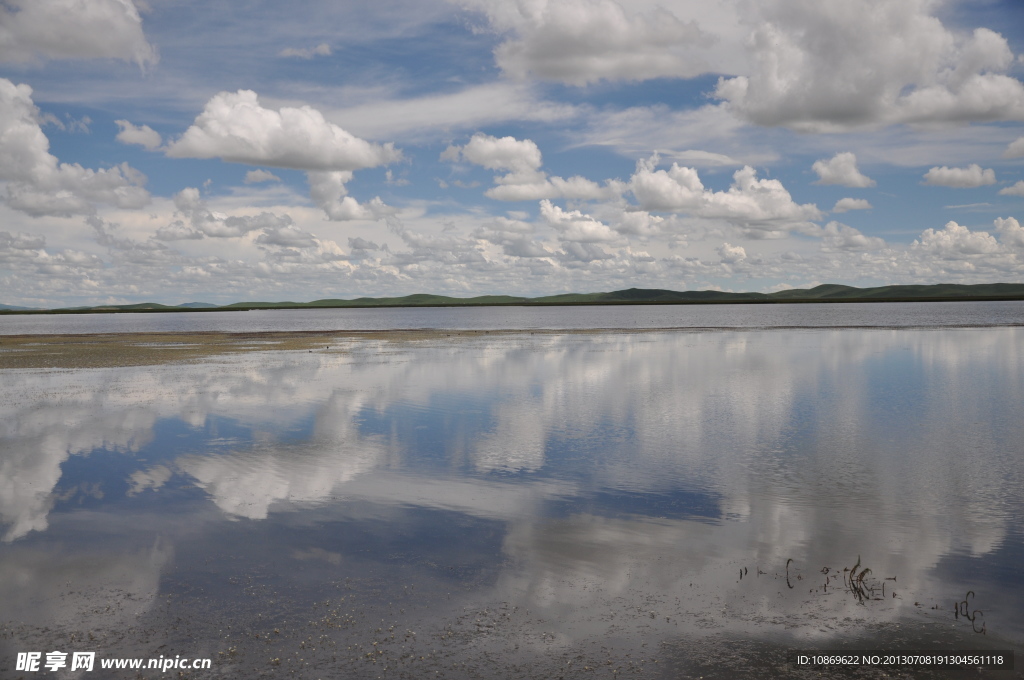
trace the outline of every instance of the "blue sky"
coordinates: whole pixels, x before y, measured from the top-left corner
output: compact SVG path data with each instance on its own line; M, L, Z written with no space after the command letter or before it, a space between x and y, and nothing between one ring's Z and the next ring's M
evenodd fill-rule
M535 295L642 287L768 291L833 282L853 284L1024 281L1024 4L986 0L674 0L619 3L614 0L388 0L376 3L155 0L3 0L0 11L0 303L33 306L159 301L303 300L432 292L460 296L500 293Z

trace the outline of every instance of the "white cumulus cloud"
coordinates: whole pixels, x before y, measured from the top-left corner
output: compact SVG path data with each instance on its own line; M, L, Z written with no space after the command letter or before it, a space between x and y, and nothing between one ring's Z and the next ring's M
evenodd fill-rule
M441 155L441 160L456 161L462 159L492 170L508 170L507 174L493 178L497 186L486 191L485 195L496 200L519 201L559 198L580 199L596 199L613 196L616 192L612 186L602 187L591 180L578 176L568 178L550 177L540 169L542 164L542 155L537 145L530 139L520 140L510 136L499 138L477 132L465 146L449 146Z
M293 225L288 225L279 227L267 228L256 239L256 244L276 246L287 248L315 248L319 242L314 235Z
M748 44L753 68L748 75L720 78L715 96L727 101L739 115L759 125L784 126L803 131L836 131L901 123L936 124L1024 120L1024 84L1007 74L1015 59L1004 36L984 27L965 35L950 30L933 13L938 4L932 0L767 0L756 5L757 19Z
M1024 179L1011 186L1001 189L998 193L999 195L1024 196Z
M575 241L567 241L562 244L563 248L561 255L562 262L577 263L590 263L616 259L614 254L609 252L595 242Z
M982 169L978 164L972 164L965 168L953 168L944 166L931 168L924 176L924 184L928 185L955 188L974 188L997 183L993 169Z
M1003 154L1003 158L1017 158L1024 157L1024 136L1017 139L1009 145Z
M206 238L238 238L259 230L277 230L292 226L292 219L287 215L278 216L272 213L264 212L254 216L231 216L211 211L201 197L198 189L191 187L183 190L174 196L175 212L181 217L156 231L156 239L163 241L188 240Z
M882 238L866 236L857 229L835 221L831 221L823 228L823 249L827 251L862 251L877 250L886 246L885 242Z
M325 119L321 112L309 106L283 107L279 110L266 109L260 105L257 94L249 90L222 92L211 98L193 124L180 138L169 145L166 155L179 158L219 158L232 162L314 171L348 171L384 165L401 159L401 152L391 144L375 144L357 137Z
M26 85L17 85L0 77L0 180L7 181L7 205L33 216L52 215L86 215L94 213L96 204L106 204L124 208L140 208L149 203L150 195L144 188L146 176L125 163L104 169L93 170L77 164L61 163L49 151L49 141L38 123L39 113L32 100L32 89Z
M259 183L272 181L277 182L281 181L280 177L268 171L260 169L256 169L247 172L244 178L243 182L247 184Z
M872 209L872 206L868 200L864 199L858 199L847 197L838 200L832 210L832 212L839 213L843 213L852 210L861 210Z
M694 77L709 68L699 51L714 42L695 22L682 20L667 9L659 7L648 13L627 11L626 6L611 0L456 0L458 4L484 12L494 30L509 37L495 49L495 62L507 74L517 78L533 77L575 85L584 85L601 80L643 80L660 77Z
M473 135L469 142L463 146L449 146L441 155L442 160L456 161L461 158L491 170L508 170L514 173L526 176L539 170L542 164L542 155L536 143L529 139L519 140L510 136L499 138L478 132Z
M836 153L830 160L818 160L813 164L812 169L820 178L814 184L829 185L840 185L853 188L864 188L876 186L876 182L859 171L855 154L851 152Z
M786 224L804 223L822 216L821 211L813 204L796 204L780 181L772 179L757 179L755 170L747 165L733 174L733 184L727 191L715 192L704 187L696 169L673 164L668 170L656 170L658 157L639 161L628 186L644 210L667 212L681 212L701 217L721 218L742 226L771 225L773 229Z
M926 229L919 238L911 244L911 250L919 250L942 259L960 259L966 256L977 256L993 254L999 252L1000 248L996 239L987 232L972 232L967 227L960 225L954 221L949 221L943 230Z
M346 183L352 179L352 173L347 171L332 171L330 172L307 172L311 197L332 221L375 220L394 214L395 210L386 205L378 196L363 205L347 194Z
M519 219L512 219L502 216L497 216L472 232L474 237L502 247L504 254L511 256L525 258L541 258L553 256L553 252L541 243L532 239L534 225Z
M994 225L1000 236L1000 240L1003 244L1016 249L1024 249L1024 227L1022 227L1018 220L1012 217L1006 218L995 218Z
M134 61L142 66L157 62L156 51L145 38L139 13L132 0L5 0L0 6L0 62L21 62L45 59L113 58Z
M733 246L727 242L715 250L719 255L722 262L729 264L734 264L746 259L747 255L745 249L740 246Z
M567 179L556 177L542 177L536 181L521 182L517 181L505 181L507 177L497 179L499 186L486 190L485 195L496 200L515 201L535 200L544 198L599 199L610 195L610 189L601 187L591 180L578 176L574 176Z
M147 125L136 126L126 120L115 120L120 130L116 136L116 140L122 143L142 146L148 150L155 150L161 145L162 141L161 135Z
M641 236L651 236L660 233L662 228L666 221L663 217L655 215L643 210L619 210L613 221L614 228L620 233Z
M540 212L542 219L557 230L564 241L584 243L592 243L617 241L622 238L610 227L588 215L577 210L571 211L566 211L546 200L540 201Z

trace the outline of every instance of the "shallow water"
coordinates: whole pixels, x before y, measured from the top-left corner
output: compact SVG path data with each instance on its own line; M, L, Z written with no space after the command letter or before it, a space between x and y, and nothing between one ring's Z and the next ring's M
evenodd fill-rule
M1024 301L966 302L664 305L624 305L614 306L330 309L93 314L0 315L0 335L33 334L178 332L217 331L234 332L433 329L494 330L521 329L648 329L671 328L883 327L924 327L1024 325Z
M250 352L176 364L77 370L0 371L0 676L8 677L18 651L96 651L100 657L183 655L214 658L213 669L184 677L724 677L817 677L785 661L792 649L1017 649L1024 638L1024 452L1022 328L832 329L494 335L395 342L351 337L316 352ZM852 590L845 570L856 565L864 579ZM969 590L969 620L953 611Z

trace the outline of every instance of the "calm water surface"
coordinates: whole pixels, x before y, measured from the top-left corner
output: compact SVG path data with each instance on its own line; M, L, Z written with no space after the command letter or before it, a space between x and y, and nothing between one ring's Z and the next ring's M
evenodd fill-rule
M994 302L854 303L813 304L649 305L546 307L412 308L274 310L243 312L215 312L141 313L40 315L0 315L0 335L29 334L223 331L227 332L424 329L500 330L505 329L609 329L819 327L906 327L1024 325L1024 301Z
M255 352L181 364L86 370L6 370L0 374L0 677L9 677L18 651L96 651L100 657L177 655L214 658L214 668L188 678L818 677L786 663L789 649L1016 649L1020 665L1024 623L1024 364L1024 328L663 331L638 333L513 334L402 342L350 339L319 352ZM750 314L802 314L807 307L746 307ZM660 313L713 314L705 308L655 308ZM952 611L969 590L970 621ZM857 593L843 572L859 563ZM646 314L649 308L611 308L614 314Z

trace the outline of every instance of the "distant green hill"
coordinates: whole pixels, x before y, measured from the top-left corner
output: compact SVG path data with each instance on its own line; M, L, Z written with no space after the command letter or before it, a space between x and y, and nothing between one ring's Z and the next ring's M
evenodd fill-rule
M992 284L963 285L959 284L911 285L898 285L869 288L864 289L832 284L825 284L806 291L798 291L805 297L825 300L830 299L857 298L868 299L903 298L915 297L922 298L1015 297L1024 295L1024 284L996 283ZM796 289L773 294L772 296L797 293Z
M767 295L760 293L732 293L716 291L687 291L683 292L657 289L633 289L604 293L570 294L533 298L530 302L540 304L585 304L674 303L728 301L751 301L769 299Z
M223 306L219 309L236 309L325 307L375 307L398 306L456 306L460 305L487 306L510 304L530 304L530 298L506 296L481 296L470 298L457 298L445 296L425 294L414 294L408 296L393 298L359 298L351 300L337 299L322 299L306 303L284 302L273 303L265 302L242 302Z
M791 289L769 294L752 292L734 293L715 291L677 291L654 289L630 289L608 293L570 294L534 298L529 302L537 304L566 304L691 303L740 302L868 301L926 299L968 299L977 298L1024 299L1024 284L995 283L971 285L949 284L921 285L897 285L869 288L859 288L836 284L825 284L809 289Z
M462 298L428 294L415 294L401 297L341 299L321 299L310 302L240 302L222 306L199 302L193 302L175 306L151 303L68 308L53 310L32 310L0 305L0 314L21 313L158 312L274 309L463 306L488 306L666 304L853 302L956 300L1024 300L1024 284L1018 283L969 284L899 285L864 288L835 284L823 284L810 289L790 289L773 293L704 291L680 291L632 288L618 291L579 294L571 293L531 298L513 296L491 295Z
M115 312L119 311L123 312L132 311L174 311L179 309L177 307L155 303L150 303L140 303L120 305L106 305L87 307L60 308L52 311L59 311L63 312L72 311L90 311L101 312L106 311Z

